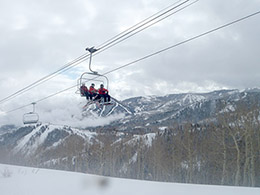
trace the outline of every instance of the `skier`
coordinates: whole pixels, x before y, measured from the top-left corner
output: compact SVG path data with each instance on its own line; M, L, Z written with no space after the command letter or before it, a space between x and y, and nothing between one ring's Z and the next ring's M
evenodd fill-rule
M94 98L96 98L98 91L99 90L95 89L95 85L96 84L92 83L89 89L90 100L92 100L94 96Z
M104 102L107 102L107 99L109 103L110 101L110 95L108 94L108 90L104 88L104 86L105 85L101 84L99 89L98 92L100 97L104 98Z
M86 98L88 101L90 97L88 88L86 87L84 83L83 83L81 87L80 86L80 91L81 95L86 97Z

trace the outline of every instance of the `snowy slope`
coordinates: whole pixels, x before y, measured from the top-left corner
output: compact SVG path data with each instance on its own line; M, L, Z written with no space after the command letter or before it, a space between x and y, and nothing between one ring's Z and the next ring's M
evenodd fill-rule
M85 143L91 144L95 142L102 144L102 141L97 137L102 133L92 132L93 131L79 129L66 126L49 124L41 124L35 125L22 127L0 136L0 148L7 146L9 147L9 152L11 151L15 154L21 154L25 156L33 155L34 157L46 151L50 151L60 145L64 144L70 136L72 136L83 139ZM149 133L142 135L134 134L130 141L127 135L121 132L113 133L113 144L119 143L122 141L127 142L124 144L135 144L140 140L145 142L147 146L152 146L152 140L156 137L156 133ZM104 132L109 134L109 131Z
M111 105L103 105L103 106L95 104L91 104L83 109L82 114L84 117L97 116L102 117L106 117L114 115L129 115L133 114L130 110L119 101L113 98L111 98ZM86 102L80 105L82 108L86 103Z
M131 195L135 194L146 195L174 195L172 194L181 195L224 195L260 195L260 188L230 187L219 186L201 185L166 183L143 181L125 179L109 178L85 174L60 171L43 169L6 165L0 164L0 183L1 195L48 195L70 195L74 194L79 195L85 195L89 194L94 195L98 195L102 194L109 195Z
M20 139L17 139L17 144L14 149L14 151L22 153L25 155L33 154L38 148L44 145L46 149L47 148L55 146L57 146L62 143L63 139L64 141L67 136L74 135L82 138L90 143L96 134L95 132L85 131L74 128L63 126L54 125L48 124L41 124L43 125L33 126L29 126L33 129L30 132Z

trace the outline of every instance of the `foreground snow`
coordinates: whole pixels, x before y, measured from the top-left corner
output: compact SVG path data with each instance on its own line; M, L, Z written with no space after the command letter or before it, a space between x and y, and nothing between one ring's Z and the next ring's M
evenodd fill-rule
M183 195L238 195L260 195L260 188L227 187L220 186L200 185L166 183L142 181L126 179L109 178L78 173L34 168L15 166L0 164L0 187L1 195L69 195L85 195L89 194L94 195L104 194L109 195L131 195L135 194L146 195L166 195L170 194Z

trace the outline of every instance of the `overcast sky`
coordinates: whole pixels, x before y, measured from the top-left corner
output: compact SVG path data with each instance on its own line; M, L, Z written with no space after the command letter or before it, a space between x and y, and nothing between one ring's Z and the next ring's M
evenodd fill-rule
M75 0L71 1L65 0L0 0L0 89L0 100L60 68L69 62L86 53L84 48L99 45L131 26L178 1L176 0L108 0ZM109 90L111 95L119 100L142 95L163 95L171 93L194 92L205 92L222 89L242 89L256 87L260 87L260 54L260 14L246 20L160 54L107 75L109 79ZM92 62L92 68L101 74L123 65L217 27L260 10L260 0L200 0L200 1L113 47L93 57ZM67 72L7 102L0 104L0 125L14 121L19 125L23 113L31 111L30 106L6 115L4 112L38 100L76 84L77 80L83 72L88 71L88 61L85 61ZM50 121L55 118L60 122L56 116L68 116L76 113L80 115L80 104L85 101L75 93L76 88L38 103L37 110L45 121Z

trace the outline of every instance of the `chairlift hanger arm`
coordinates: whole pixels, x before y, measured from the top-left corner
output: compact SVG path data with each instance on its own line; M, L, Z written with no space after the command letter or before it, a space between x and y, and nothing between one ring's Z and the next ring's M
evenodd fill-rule
M92 55L93 53L99 50L100 49L95 49L94 46L90 48L86 48L86 50L90 52L89 66L89 70L92 72L88 74L90 74L97 75L95 76L100 76L105 78L107 82L107 89L109 85L109 81L108 78L104 75L100 74L96 71L94 71L91 69Z
M85 50L90 52L89 65L89 70L94 74L98 74L98 72L96 71L94 71L91 69L92 55L94 52L98 51L98 49L96 49L93 47L89 48L85 48L87 49Z

